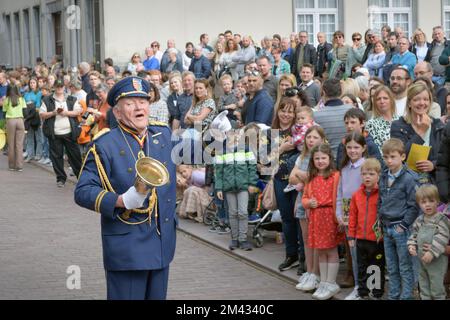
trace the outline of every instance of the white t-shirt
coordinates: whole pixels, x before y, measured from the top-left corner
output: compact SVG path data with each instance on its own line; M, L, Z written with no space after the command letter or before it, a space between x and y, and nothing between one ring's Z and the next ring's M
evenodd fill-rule
M70 124L69 117L65 116L62 116L58 114L57 116L56 114L54 128L55 135L65 135L70 133L71 132L71 128ZM58 101L54 95L55 101L55 110L62 107L65 111L69 111L68 110L66 99L65 98L64 101ZM73 111L81 112L83 110L82 109L81 105L80 105L77 100L74 105ZM47 112L47 108L44 102L42 102L40 109L40 113Z
M406 112L406 109L407 97L405 97L399 100L395 100L397 116L400 117L404 116Z

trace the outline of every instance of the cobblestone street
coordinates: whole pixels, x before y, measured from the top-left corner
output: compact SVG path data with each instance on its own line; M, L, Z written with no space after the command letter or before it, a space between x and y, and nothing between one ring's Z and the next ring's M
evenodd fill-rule
M96 214L78 207L73 200L74 185L69 183L62 189L57 188L54 176L41 168L28 164L21 173L7 171L7 158L0 154L0 179L1 183L0 202L1 207L0 220L0 299L104 299L106 294L101 245L99 218ZM168 298L172 300L185 299L212 299L216 300L233 299L310 299L310 295L303 295L296 291L293 284L265 271L257 269L241 260L178 231L177 251L171 269ZM79 266L81 270L81 290L67 290L66 283L68 277L67 268L73 265Z

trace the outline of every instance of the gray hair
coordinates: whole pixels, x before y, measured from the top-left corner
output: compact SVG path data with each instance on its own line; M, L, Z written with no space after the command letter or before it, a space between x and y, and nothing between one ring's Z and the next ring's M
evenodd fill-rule
M104 83L100 83L95 89L95 91L101 91L107 93L109 92L109 87Z
M73 87L77 90L81 90L82 89L82 85L80 81L78 80L72 80L69 85L69 87Z
M178 50L175 48L170 48L169 50L168 48L168 53L171 54L171 53L176 54L178 54Z
M196 78L194 73L190 71L184 71L182 74L182 79L186 78L188 76L192 76L194 79L195 81Z
M368 91L369 89L369 80L364 76L360 76L355 79L361 91Z
M199 45L196 45L194 48L194 50L201 51L203 50L203 47Z
M88 73L90 70L90 64L87 62L81 62L79 65L79 69L83 71L84 73Z

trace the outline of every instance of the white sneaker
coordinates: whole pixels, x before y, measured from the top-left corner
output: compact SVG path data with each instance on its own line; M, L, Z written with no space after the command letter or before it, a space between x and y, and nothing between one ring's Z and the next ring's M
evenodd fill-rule
M311 274L307 272L304 273L300 276L298 284L296 285L296 289L299 290L303 290L302 288L307 281Z
M316 299L320 299L319 298L322 294L323 296L323 292L326 291L326 283L324 282L320 282L316 291L313 293L312 298Z
M308 277L308 278L303 285L301 289L302 291L309 292L319 288L320 282L318 277L313 273Z
M347 296L346 296L345 300L360 300L363 299L359 296L358 291L358 287L355 287L353 291Z
M23 158L24 158L28 157L28 153L27 152L23 152Z
M296 190L296 186L295 185L291 185L289 184L283 191L284 193L288 193L292 191Z
M37 162L40 164L44 164L46 160L47 159L43 157Z
M330 283L326 282L324 286L325 286L325 288L322 292L322 293L317 296L317 299L320 300L326 300L330 299L340 291L340 287L335 283Z
M52 163L52 161L48 158L46 158L44 162L43 163L43 164L48 165Z

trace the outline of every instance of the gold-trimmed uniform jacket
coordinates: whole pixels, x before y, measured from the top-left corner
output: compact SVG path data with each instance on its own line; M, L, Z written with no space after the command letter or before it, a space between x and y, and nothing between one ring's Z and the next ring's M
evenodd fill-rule
M149 214L149 198L141 209L130 211L126 223L122 219L125 209L114 208L119 195L125 193L134 183L136 175L135 163L141 148L137 140L132 135L117 128L113 129L94 140L86 157L75 191L75 202L79 205L90 210L100 212L104 267L109 271L142 270L155 270L167 267L173 258L175 249L177 220L175 212L176 202L176 178L175 165L171 160L171 154L173 146L171 139L171 131L167 126L159 124L151 124L148 128L147 140L142 149L145 154L163 163L168 169L170 182L164 186L156 188L156 208Z

